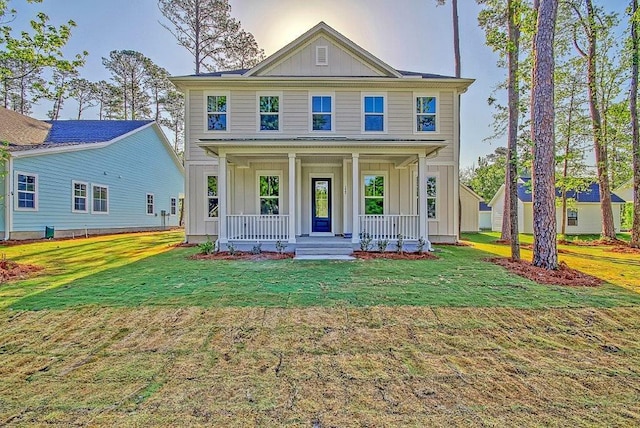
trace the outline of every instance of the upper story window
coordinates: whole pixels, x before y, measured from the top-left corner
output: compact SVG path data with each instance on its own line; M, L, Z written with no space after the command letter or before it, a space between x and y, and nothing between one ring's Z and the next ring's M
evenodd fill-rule
M207 130L210 131L227 131L228 121L228 95L224 94L206 94Z
M17 173L17 208L21 210L37 210L37 174Z
M171 197L170 200L170 215L176 215L177 213L177 200L175 197Z
M363 116L364 131L371 132L385 132L385 97L381 95L365 95L363 98Z
M416 132L437 132L437 99L433 96L416 96Z
M73 205L72 210L73 212L84 213L88 212L88 202L87 204L88 196L88 187L87 183L72 181L73 191Z
M280 95L261 95L259 98L259 112L260 116L259 131L280 131Z
M311 108L312 116L311 118L313 131L333 131L333 101L331 95L313 95L311 98Z
M208 205L207 218L218 218L218 199L217 180L217 176L207 176L207 197Z

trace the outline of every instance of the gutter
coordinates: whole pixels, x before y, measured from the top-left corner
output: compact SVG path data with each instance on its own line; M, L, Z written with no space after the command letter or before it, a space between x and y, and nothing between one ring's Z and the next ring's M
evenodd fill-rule
M4 239L5 241L10 239L10 233L12 229L13 223L13 199L12 195L13 183L13 156L10 155L7 160L5 164L5 199L4 203L5 213L5 224Z

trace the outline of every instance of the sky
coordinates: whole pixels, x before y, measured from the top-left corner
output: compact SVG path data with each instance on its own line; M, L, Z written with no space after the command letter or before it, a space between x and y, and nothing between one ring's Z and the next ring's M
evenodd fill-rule
M433 0L229 0L233 16L240 20L243 28L252 33L267 56L273 53L318 23L324 21L351 40L396 69L431 73L454 76L454 69L450 6L436 6ZM111 77L102 65L102 59L113 50L138 50L174 75L193 74L193 61L187 51L176 44L175 38L158 22L164 21L155 0L47 0L40 4L31 4L23 0L12 0L9 5L19 11L13 28L21 28L41 10L50 17L52 24L59 25L73 18L77 25L65 50L69 56L87 50L89 54L86 65L81 71L82 77L95 81ZM484 31L477 26L478 7L475 0L461 0L459 6L462 77L477 80L461 98L461 168L477 163L478 157L492 152L506 141L484 141L492 134L493 110L486 104L495 87L506 78L506 71L496 66L498 57L484 43ZM43 100L34 110L34 118L45 119L51 103ZM62 113L61 119L73 118L74 112L70 108ZM504 101L504 94L498 92L497 98Z

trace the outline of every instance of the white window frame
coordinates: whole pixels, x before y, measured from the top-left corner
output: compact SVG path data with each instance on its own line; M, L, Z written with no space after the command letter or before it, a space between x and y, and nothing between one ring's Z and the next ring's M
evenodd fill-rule
M283 95L282 91L256 91L256 131L259 133L282 133L283 129ZM263 97L268 97L279 97L279 111L276 113L270 113L266 112L265 114L276 115L277 113L278 119L278 130L261 130L260 127L261 123L260 98Z
M229 133L231 125L231 99L229 91L205 91L203 99L204 123L204 133ZM226 105L226 112L218 114L226 114L226 130L208 130L208 118L209 114L208 109L208 96L225 96L227 104Z
M329 52L328 47L327 45L317 45L315 51L316 49L316 53L315 62L316 66L328 66L329 64L329 60L328 56ZM320 61L320 57L319 52L322 51L323 49L325 53L324 58L325 56L325 61Z
M263 198L260 194L260 176L274 176L278 177L279 188L278 203L278 215L282 215L283 209L283 203L282 205L284 191L283 186L283 174L282 170L257 170L255 178L257 203L256 207L257 207L256 211L258 215L264 215L261 212L261 207L260 200ZM267 198L273 198L272 196Z
M389 187L388 176L388 171L383 171L379 170L375 171L368 170L362 171L360 179L361 185L360 183L361 205L360 214L365 216L366 208L365 183L365 176L382 176L384 180L383 189L383 215L387 215L389 213L388 200L389 202L388 191Z
M172 215L177 215L177 208L178 204L177 199L176 197L170 197L170 207L169 214Z
M441 133L440 128L440 92L414 92L412 100L413 124L412 122L413 133L417 135L432 135ZM435 131L419 131L417 128L417 121L418 113L416 108L417 98L421 97L431 97L435 98L435 103L436 107L435 114Z
M220 202L218 184L219 186L219 175L212 173L206 173L204 177L205 178L204 183L204 196L205 204L204 211L205 211L204 215L205 221L218 221L219 215L212 218L209 214L209 199L218 199L218 215L219 213L219 206ZM217 181L216 184L217 193L214 197L210 197L208 193L208 185L209 177L215 177Z
M95 183L91 183L91 214L105 215L109 214L109 210L110 202L109 204L110 196L110 190L108 185L106 185ZM106 211L98 211L94 210L94 188L96 187L100 187L106 189Z
M361 132L365 134L388 134L388 92L362 92L361 95L360 107L361 111ZM365 130L365 97L383 97L383 131L371 131ZM366 113L369 114L377 114L375 113Z
M566 221L567 227L578 227L579 225L579 216L578 209L567 208L566 213ZM569 212L575 212L575 224L569 224L569 219L570 221Z
M154 216L155 214L155 198L153 193L146 193L145 204L145 208L146 214L150 216ZM149 197L151 197L151 204L149 204ZM150 206L152 210L151 214L149 210Z
M71 193L71 211L74 213L89 213L90 198L89 195L90 188L89 183L80 181L72 180ZM85 195L85 210L77 210L75 207L75 201L76 197L75 192L75 186L78 185L84 185L86 194Z
M335 133L335 92L309 92L309 133L330 134ZM329 114L331 118L331 130L328 131L324 130L314 130L313 127L313 97L331 97L331 104L332 108L330 113L317 113L320 114Z
M426 172L425 179L431 178L435 178L436 182L436 194L435 198L436 204L436 213L434 218L428 218L428 211L427 214L427 221L439 221L441 190L441 186L440 171L435 171L433 172ZM413 188L412 192L413 196L412 198L413 202L413 211L415 215L419 215L418 197L419 197L417 188L418 184L418 172L414 169L413 178ZM427 196L425 200L425 210L426 208L427 200L429 197Z
M15 198L14 211L20 211L35 212L39 211L39 178L38 174L19 171L15 171ZM19 192L33 193L28 191L22 191L18 190L18 179L19 175L28 176L34 177L35 181L33 194L34 194L34 208L24 207L19 207Z

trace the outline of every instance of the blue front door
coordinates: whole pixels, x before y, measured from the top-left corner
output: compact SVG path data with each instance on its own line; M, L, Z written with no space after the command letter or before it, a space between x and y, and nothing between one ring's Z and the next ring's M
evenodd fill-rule
M312 178L312 233L330 232L332 231L331 206L331 178Z

